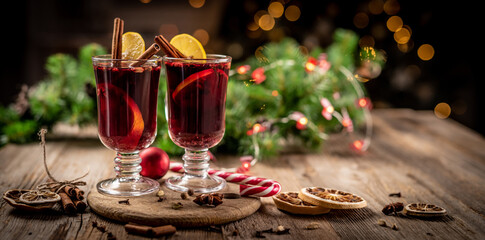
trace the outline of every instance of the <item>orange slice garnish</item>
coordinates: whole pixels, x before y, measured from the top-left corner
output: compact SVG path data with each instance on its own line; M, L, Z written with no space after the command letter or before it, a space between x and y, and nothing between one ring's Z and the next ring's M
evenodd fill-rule
M175 101L175 98L179 92L183 90L186 87L197 80L205 77L214 73L214 70L212 69L208 69L192 74L179 84L173 92L172 95L172 97Z
M131 151L136 150L139 141L143 133L144 127L144 121L140 109L134 100L122 89L111 84L107 83L98 85L98 89L104 92L107 96L99 96L100 104L100 114L103 114L102 119L115 118L123 118L128 115L129 126L127 130L122 129L127 125L122 125L115 129L110 129L109 136L106 138L111 138L112 142L110 145L118 151ZM124 102L124 103L120 101L121 98ZM109 103L105 102L109 100Z

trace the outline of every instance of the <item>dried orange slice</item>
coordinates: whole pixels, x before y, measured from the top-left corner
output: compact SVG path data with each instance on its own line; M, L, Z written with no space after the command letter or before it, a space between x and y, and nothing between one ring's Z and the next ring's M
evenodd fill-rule
M406 205L404 208L404 213L409 216L422 217L438 217L443 216L447 214L447 211L443 208L432 204L420 203L413 203Z
M361 197L354 194L335 189L316 187L308 187L300 190L298 197L303 200L312 204L323 207L333 209L351 209L362 208L368 205L367 204L366 201Z
M291 213L295 214L312 215L316 215L328 213L330 210L329 208L325 208L320 206L316 206L302 200L298 197L298 193L294 192L283 192L272 197L275 204L278 209Z
M172 93L172 98L175 99L175 98L179 92L190 84L199 79L201 79L205 77L214 73L214 70L212 69L208 69L192 74L181 82Z

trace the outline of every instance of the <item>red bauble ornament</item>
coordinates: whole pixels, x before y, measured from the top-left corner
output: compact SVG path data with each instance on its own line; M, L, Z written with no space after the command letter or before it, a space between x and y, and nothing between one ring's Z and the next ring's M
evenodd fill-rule
M169 157L167 153L161 149L156 147L152 147L145 149L140 152L140 156L142 160L141 165L142 169L140 173L143 176L154 179L158 179L164 176L168 172L170 163Z

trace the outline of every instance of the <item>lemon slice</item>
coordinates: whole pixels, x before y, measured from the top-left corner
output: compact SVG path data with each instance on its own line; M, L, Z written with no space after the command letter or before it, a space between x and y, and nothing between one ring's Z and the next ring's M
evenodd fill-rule
M144 40L140 34L136 32L127 32L122 35L122 53L123 59L137 59L145 50L145 44Z
M187 57L192 58L200 59L204 59L206 58L206 54L204 49L202 45L197 39L192 36L188 34L180 34L175 36L171 39L170 44L171 44Z

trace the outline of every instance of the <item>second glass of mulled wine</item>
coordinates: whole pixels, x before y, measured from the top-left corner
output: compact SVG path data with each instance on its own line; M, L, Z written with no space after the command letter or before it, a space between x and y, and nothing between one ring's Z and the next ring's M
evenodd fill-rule
M183 157L185 173L181 176L170 177L166 181L166 186L172 190L181 191L187 191L191 189L197 193L205 193L217 191L225 187L225 179L208 175L209 162L208 149L215 146L222 140L225 129L225 111L226 93L231 57L222 55L208 54L206 59L175 58L164 56L163 60L166 70L167 85L166 106L166 113L170 137L175 144L185 149L185 153Z

